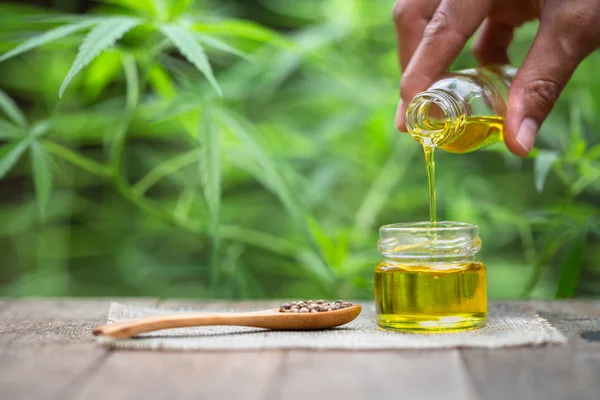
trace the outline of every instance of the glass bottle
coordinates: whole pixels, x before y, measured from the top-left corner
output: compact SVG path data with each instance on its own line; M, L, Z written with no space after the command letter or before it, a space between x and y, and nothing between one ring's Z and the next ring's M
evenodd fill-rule
M416 95L409 104L405 116L405 120L408 132L416 140L428 147L438 147L448 152L466 153L503 140L503 126L509 89L517 70L511 66L480 67L447 74L437 81L427 90Z
M438 222L433 228L429 222L389 224L381 227L378 248L384 258L374 269L374 281L377 324L380 329L420 333L456 331L474 329L485 325L487 318L487 299L486 268L484 263L475 258L481 247L478 226L459 222Z

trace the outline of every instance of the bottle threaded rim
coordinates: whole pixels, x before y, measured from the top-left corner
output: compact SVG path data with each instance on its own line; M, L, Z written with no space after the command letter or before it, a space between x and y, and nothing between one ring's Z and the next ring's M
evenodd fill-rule
M464 126L467 112L465 105L459 96L450 90L437 88L425 91L418 94L413 98L407 107L405 115L406 126L409 134L416 140L426 146L436 146L441 144L453 137L455 133L461 131Z

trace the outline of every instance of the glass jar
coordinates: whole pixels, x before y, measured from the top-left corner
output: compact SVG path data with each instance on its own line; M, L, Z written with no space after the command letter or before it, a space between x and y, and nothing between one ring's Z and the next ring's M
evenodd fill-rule
M484 326L487 319L487 289L485 264L475 257L481 246L478 226L459 222L438 222L433 226L428 222L389 224L381 227L378 249L385 258L375 267L374 274L375 296L377 324L380 329L420 333L468 330Z
M405 116L407 130L411 136L425 146L432 147L439 147L448 152L466 153L503 140L503 126L509 89L518 69L511 66L480 67L447 74L437 81L427 90L416 95L409 104Z

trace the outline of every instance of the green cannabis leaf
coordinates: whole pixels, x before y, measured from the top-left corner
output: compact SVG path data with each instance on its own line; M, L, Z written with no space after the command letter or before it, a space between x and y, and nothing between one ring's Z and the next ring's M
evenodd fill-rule
M244 59L248 61L252 60L251 56L232 46L218 39L205 35L198 35L200 41L207 45L216 49L239 57Z
M45 217L45 211L51 195L52 181L49 164L49 155L41 144L37 141L33 141L31 144L31 158L34 183L38 208L40 215L43 220Z
M569 298L574 294L583 266L588 234L588 230L582 230L575 236L567 250L565 257L561 265L561 270L559 280L559 284L554 298Z
M94 19L90 19L56 28L34 37L21 44L10 51L0 56L0 62L4 61L15 56L26 52L48 43L65 37L76 32L89 27L97 23L98 21Z
M0 120L0 139L8 140L12 140L20 137L26 134L24 130L4 120Z
M204 50L200 43L197 41L193 34L187 31L183 28L174 24L161 25L161 30L187 59L191 63L203 74L220 96L222 96L222 92L213 74L213 72Z
M213 223L218 224L221 194L220 157L220 150L218 132L214 123L210 110L206 106L201 117L201 128L202 152L201 169L204 194Z
M536 156L534 162L534 166L535 186L537 191L542 192L547 178L550 172L553 165L558 159L558 153L554 151L540 150Z
M226 36L230 36L266 43L271 43L277 46L287 49L297 49L298 45L292 41L285 38L276 32L251 21L239 20L224 20L214 23L197 23L192 26L194 30L201 33L209 33Z
M12 168L21 157L27 149L29 145L30 141L29 137L24 137L19 140L15 142L7 144L0 148L0 179L2 179Z
M59 97L62 97L65 90L68 85L75 76L97 56L104 50L111 46L127 32L142 22L141 20L132 18L119 17L102 21L89 32L80 47L76 58L62 84L59 91Z
M8 52L0 56L0 62L85 29L92 28L81 44L77 55L59 89L59 97L62 97L71 80L105 50L113 45L129 31L145 21L153 25L158 21L173 20L189 9L193 2L189 0L179 0L168 3L169 7L161 0L145 0L141 1L125 0L104 0L104 2L119 5L137 12L146 19L124 16L111 17L107 16L91 17L61 26L31 38ZM289 49L298 47L295 43L286 39L274 31L253 22L233 19L210 23L198 23L187 26L177 23L164 23L158 27L169 41L180 51L183 56L201 72L221 97L222 92L214 74L201 42L215 49L249 60L248 55L225 42L207 34L230 36L273 44ZM9 116L19 124L24 121L13 111ZM0 96L0 107L4 106ZM73 21L70 17L67 21Z
M50 123L47 121L39 121L35 123L34 123L30 130L30 134L35 138L39 138L43 136L49 131L50 127Z
M189 10L192 5L193 5L195 0L170 0L170 6L169 15L171 20L172 20L180 16L184 13Z
M27 122L26 118L16 104L5 92L0 89L0 110L4 112L10 119L18 125L22 127L27 127Z
M112 4L120 6L124 8L146 14L150 16L156 16L157 12L155 4L155 1L151 0L99 0L105 3Z
M261 136L261 132L245 121L238 116L222 109L213 111L218 126L234 135L241 142L248 153L248 157L252 163L247 162L241 165L266 187L278 197L284 207L302 230L308 242L311 243L312 251L306 255L311 261L306 264L321 276L329 276L327 266L323 263L318 241L313 234L321 229L298 197L282 172L282 166L263 147L257 139ZM241 163L248 160L237 159L236 162Z
M210 217L213 243L211 266L211 281L216 284L218 282L220 273L219 269L220 263L219 255L220 247L220 217L221 195L221 175L219 135L211 113L208 107L205 107L201 115L201 121L200 125L201 133L202 156L201 163L202 185Z

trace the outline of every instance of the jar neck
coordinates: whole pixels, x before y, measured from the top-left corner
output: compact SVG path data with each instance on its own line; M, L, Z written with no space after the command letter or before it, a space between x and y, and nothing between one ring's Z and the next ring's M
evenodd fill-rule
M405 120L408 132L414 139L420 142L423 146L434 147L453 140L464 128L466 121L466 116L467 112L464 101L453 91L445 89L439 89L435 88L420 93L415 96L409 104L405 116Z
M438 262L473 261L480 250L482 244L478 233L480 229L475 225L449 221L439 221L433 226L427 222L393 224L380 227L380 235L377 245L379 252L387 259L399 262L419 263L424 264Z
M425 266L431 264L465 263L469 262L473 262L477 260L476 255L462 255L450 256L446 255L439 257L435 257L437 256L433 254L427 257L412 257L388 255L383 257L386 262L392 262L401 264Z

